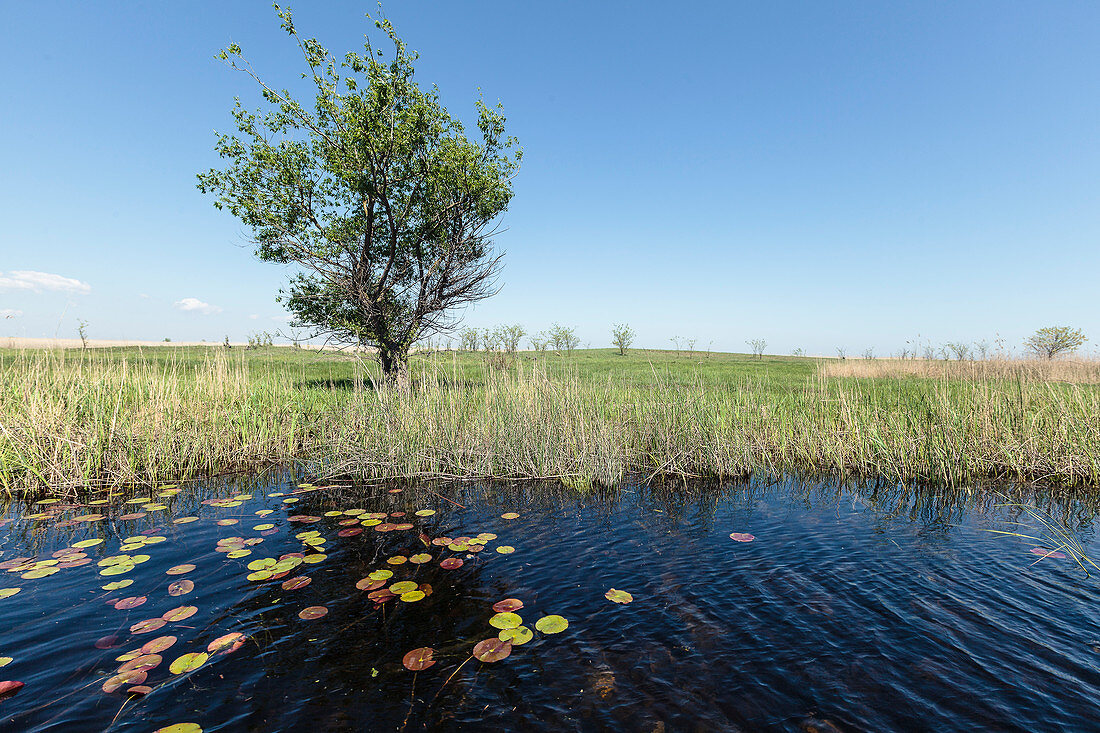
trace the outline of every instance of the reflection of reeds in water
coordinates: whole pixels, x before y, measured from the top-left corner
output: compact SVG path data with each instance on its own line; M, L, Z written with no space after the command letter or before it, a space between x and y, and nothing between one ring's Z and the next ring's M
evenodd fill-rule
M6 360L0 378L0 483L9 490L30 485L61 490L85 486L174 481L189 475L302 461L371 478L434 477L567 477L576 485L615 483L627 475L742 476L750 473L817 472L960 484L987 478L1036 479L1075 485L1100 483L1100 391L1087 385L1053 384L1018 373L1014 379L840 380L817 375L794 387L761 375L718 383L689 378L675 383L656 372L648 383L623 379L594 380L575 373L550 374L543 366L520 363L491 371L481 382L466 383L441 363L426 368L410 392L377 392L358 381L342 387L305 383L293 368L251 368L246 356L213 350L198 370L147 359L31 352Z
M1037 534L991 529L984 530L991 533L1028 539L1041 544L1046 552L1038 553L1038 558L1032 564L1038 563L1049 557L1058 557L1062 554L1068 554L1088 578L1090 574L1088 565L1100 572L1100 567L1090 558L1072 530L1053 516L1027 504L1009 501L1006 496L1006 501L998 506L1024 512L1036 525L1034 529L1021 522L1026 531Z

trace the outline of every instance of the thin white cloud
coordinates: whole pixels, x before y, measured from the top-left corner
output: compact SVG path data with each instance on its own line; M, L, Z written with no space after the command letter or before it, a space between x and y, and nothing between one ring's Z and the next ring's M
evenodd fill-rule
M85 294L90 293L91 287L88 283L56 274L34 271L10 271L6 273L0 271L0 290L28 290L34 292L40 292L44 290L67 292L78 294Z
M247 317L251 320L256 320L259 318L258 314L251 314Z
M149 299L150 296L149 295L145 293L142 293L138 296L142 299Z
M7 319L8 318L13 318L18 317L24 315L22 310L6 308L7 309L0 309L0 317Z
M216 314L222 312L222 308L218 306L206 303L196 298L188 297L175 302L174 305L179 310L191 312L197 312L206 315Z

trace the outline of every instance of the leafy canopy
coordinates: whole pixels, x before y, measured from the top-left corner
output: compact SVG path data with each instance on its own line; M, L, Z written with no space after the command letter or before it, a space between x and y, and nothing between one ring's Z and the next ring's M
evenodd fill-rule
M313 103L307 107L287 90L264 83L234 43L218 54L231 68L246 73L259 84L266 108L255 112L246 110L238 97L233 112L237 133L218 135L216 149L227 164L198 175L200 191L215 195L215 206L226 209L251 228L260 260L296 266L296 272L280 298L294 315L295 324L338 342L377 346L385 369L388 357L402 363L410 345L419 339L454 326L452 308L493 295L501 260L492 250L494 223L507 208L521 155L514 138L506 137L502 109L476 101L478 139L468 139L462 124L441 105L437 88L423 89L413 80L416 54L409 51L386 18L373 24L387 36L393 50L389 56L366 40L364 53L348 53L340 62L315 39L298 35L290 11L275 6L283 28L297 43L308 68L302 76L312 87Z

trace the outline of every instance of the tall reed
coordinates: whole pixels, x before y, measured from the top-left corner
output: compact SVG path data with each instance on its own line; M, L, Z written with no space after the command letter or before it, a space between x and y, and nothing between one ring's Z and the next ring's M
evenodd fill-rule
M75 352L25 352L5 360L0 368L0 486L9 491L24 489L71 493L81 488L174 481L190 476L298 462L324 473L348 472L365 477L564 478L577 483L615 484L626 476L737 476L753 473L801 472L880 475L890 479L959 484L990 478L1037 480L1070 485L1100 485L1100 391L1090 386L1050 383L1019 372L1011 379L944 376L937 379L835 379L820 373L795 386L778 387L766 373L716 384L713 379L666 379L655 369L651 381L593 380L575 372L519 362L489 371L481 381L470 385L442 360L424 371L409 392L375 392L366 381L341 385L307 384L290 368L254 368L244 354L212 350L197 368L139 357L126 359Z

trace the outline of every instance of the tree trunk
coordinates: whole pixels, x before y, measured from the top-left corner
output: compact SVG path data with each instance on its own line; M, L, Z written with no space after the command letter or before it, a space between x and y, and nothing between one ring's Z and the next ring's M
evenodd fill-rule
M388 347L379 347L378 353L382 374L384 386L391 389L397 389L406 392L410 387L408 368L408 350L399 348Z

